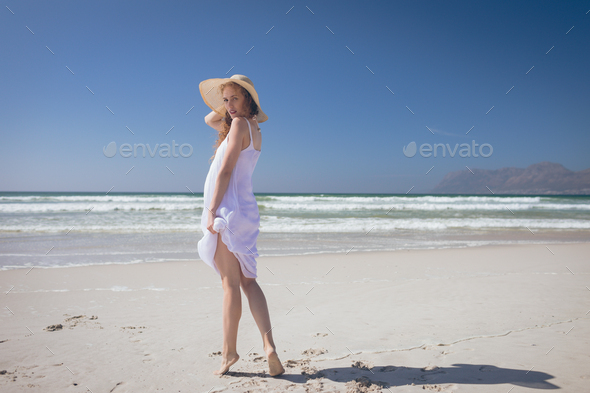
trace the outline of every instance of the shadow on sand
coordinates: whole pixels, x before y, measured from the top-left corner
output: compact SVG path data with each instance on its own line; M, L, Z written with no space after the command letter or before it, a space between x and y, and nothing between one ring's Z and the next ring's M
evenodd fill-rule
M466 384L476 385L481 384L510 384L523 387L539 389L561 389L548 381L554 377L544 372L501 368L490 365L464 364L453 364L452 367L432 367L434 369L416 368L401 366L388 366L367 368L347 367L316 369L308 369L300 374L294 374L292 368L286 368L285 374L274 378L295 383L306 383L309 379L326 378L336 382L344 383L354 381L360 386L367 387L374 385L385 388L414 384L419 385ZM229 372L225 375L240 377L270 377L266 374L239 372Z

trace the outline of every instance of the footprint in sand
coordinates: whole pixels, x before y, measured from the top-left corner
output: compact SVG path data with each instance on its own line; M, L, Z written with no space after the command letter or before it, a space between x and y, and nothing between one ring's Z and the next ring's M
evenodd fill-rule
M290 360L290 359L283 362L284 367L293 368L305 363L302 362L304 361ZM306 361L309 362L309 359Z
M123 326L125 327L121 327L121 329L132 331L130 330L136 330L140 333L144 332L140 329L144 329L147 327L143 326Z
M425 384L427 385L422 385L422 389L427 390L435 391L438 392L442 392L456 389L456 385L455 384L445 385L431 385Z
M16 369L14 372L10 372L6 370L2 370L1 372L0 370L0 375L5 375L9 377L11 376L13 382L17 380Z
M259 379L255 378L246 380L241 380L236 382L235 388L261 388L264 390L255 389L257 390L243 390L241 391L254 392L254 391L259 392L266 391L268 382L264 379ZM233 384L235 382L233 382L229 384Z
M283 362L283 366L286 368L301 368L301 374L306 376L307 379L312 379L324 377L324 373L318 370L317 368L310 365L311 359L307 359L295 360L290 359Z
M63 326L62 324L50 325L44 329L48 331L53 331L60 330L66 327L73 330L77 326L82 324L88 326L87 320L94 320L98 319L98 316L93 315L89 318L85 315L70 316L69 314L63 314L63 316L67 317L63 322ZM101 325L98 322L94 322L95 325ZM102 330L102 325L98 327Z
M310 379L314 379L324 377L324 373L320 371L315 367L307 365L305 365L301 367L301 374L305 376Z
M119 328L129 333L131 333L131 336L129 336L130 342L134 343L138 343L142 341L142 340L136 337L136 333L143 333L143 329L147 328L144 326L124 326Z
M11 378L12 382L16 382L18 377L22 381L23 379L40 378L44 378L45 376L40 374L35 375L35 372L30 370L40 367L37 365L33 365L31 366L16 366L13 372L6 370L1 370L0 375L4 375L9 378ZM39 386L29 383L26 387L37 387Z
M264 361L262 362L267 362L266 358L263 356L259 356L259 354L255 352L250 352L252 353L248 353L248 357L249 356L254 359L250 359L254 362L259 362Z
M447 373L438 367L438 366L434 365L430 365L428 366L420 369L422 370L420 371L427 372L427 374L421 375L418 379L422 381L426 381L438 378L438 374L445 374Z
M328 352L328 350L324 348L317 348L319 349L309 348L311 349L307 349L301 352L302 355L305 355L311 357L318 356Z
M362 377L357 378L353 381L348 381L345 385L347 388L347 392L355 393L368 392L377 392L382 391L383 388L387 388L390 386L387 382L379 381L373 381L363 375Z
M352 363L352 367L358 368L361 369L370 370L373 368L373 364L369 362L364 361L360 360L362 361L355 361Z
M305 388L305 392L324 392L324 383L320 381L312 379L307 381L304 386Z

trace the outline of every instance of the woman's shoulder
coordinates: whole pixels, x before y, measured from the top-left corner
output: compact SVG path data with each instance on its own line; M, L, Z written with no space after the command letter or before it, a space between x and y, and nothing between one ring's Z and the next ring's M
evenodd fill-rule
M232 121L228 135L228 136L233 135L237 138L245 138L249 133L248 129L248 125L246 124L247 120L244 118L239 117L232 120Z
M248 128L247 119L242 117L239 117L232 120L231 126L230 128L241 130L246 130L247 132ZM241 133L241 131L237 132Z

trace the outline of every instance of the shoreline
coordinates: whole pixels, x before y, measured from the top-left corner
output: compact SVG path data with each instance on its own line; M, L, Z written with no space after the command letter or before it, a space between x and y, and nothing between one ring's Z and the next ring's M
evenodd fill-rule
M545 241L526 241L522 240L518 241L487 241L483 240L479 242L485 244L470 244L462 246L458 245L449 245L422 247L387 249L369 249L344 251L334 251L330 250L288 254L271 254L261 255L256 259L263 258L273 258L302 256L325 255L338 255L351 253L371 253L380 252L413 251L425 251L455 249L464 249L478 247L484 247L528 245L543 245L552 244L556 245L567 244L571 244L590 243L590 239L586 240L571 240L555 241L553 238ZM109 265L142 264L143 263L150 264L157 263L202 261L201 259L188 258L190 259L169 259L148 261L114 262L97 263L91 264L67 265L45 266L40 265L14 266L10 266L0 267L0 271L5 270L39 268L45 269L77 267Z
M43 268L57 268L101 265L200 261L196 245L200 237L194 233L163 233L109 234L80 233L65 235L27 233L23 236L4 236L0 233L0 240L6 240L0 246L0 271L16 269ZM325 255L362 252L391 252L405 250L430 250L459 249L486 246L541 244L576 244L590 241L590 232L580 231L538 231L534 234L526 230L514 231L503 230L493 233L478 233L467 236L455 234L433 234L430 240L419 238L405 238L401 235L393 236L375 235L371 237L363 237L359 234L324 233L312 234L293 234L283 239L283 234L265 233L260 235L257 242L259 258L291 256Z

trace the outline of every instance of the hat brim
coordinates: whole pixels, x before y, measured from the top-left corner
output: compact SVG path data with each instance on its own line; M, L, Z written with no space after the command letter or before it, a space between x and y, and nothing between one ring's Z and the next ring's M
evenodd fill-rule
M225 116L226 111L223 99L217 88L222 84L229 82L234 82L245 88L250 94L258 106L259 110L257 117L258 123L262 123L268 120L268 116L262 111L257 93L253 86L246 82L239 79L225 78L212 78L201 82L199 85L199 90L206 105L221 116Z

